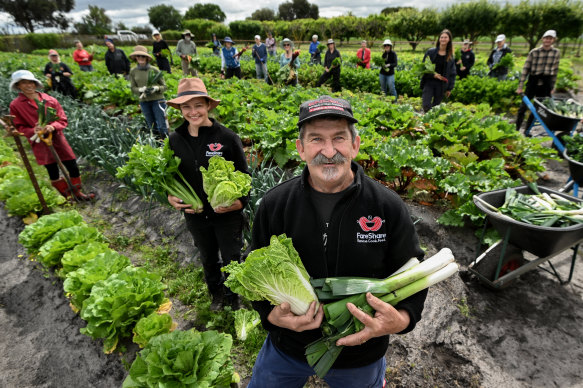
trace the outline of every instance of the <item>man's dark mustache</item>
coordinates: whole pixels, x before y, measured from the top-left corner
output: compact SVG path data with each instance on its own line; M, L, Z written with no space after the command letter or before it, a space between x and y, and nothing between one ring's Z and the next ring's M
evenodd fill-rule
M324 155L320 153L312 160L310 164L312 165L333 164L342 164L346 162L347 158L342 155L342 154L338 152L331 158L325 157Z

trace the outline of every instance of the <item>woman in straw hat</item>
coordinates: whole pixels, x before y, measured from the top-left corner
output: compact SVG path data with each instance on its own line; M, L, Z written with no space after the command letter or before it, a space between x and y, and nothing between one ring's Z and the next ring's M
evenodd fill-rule
M18 96L10 103L10 114L14 116L13 122L16 130L21 133L28 139L37 163L44 166L47 170L52 185L66 198L71 197L77 201L94 199L95 194L86 194L82 192L80 173L74 152L67 141L63 132L67 128L68 122L65 112L57 100L49 95L39 91L42 87L41 83L29 70L18 70L11 75L10 90L19 92ZM33 140L39 132L52 135L52 145L56 153L68 172L72 186L72 191L64 177L60 177L60 173L57 160L56 161L45 143ZM46 107L55 109L57 119L50 122L38 124L38 105L40 101L44 102Z
M147 49L143 46L137 45L129 56L133 60L137 61L137 66L131 69L129 77L132 92L139 96L140 107L144 115L148 129L153 129L154 133L163 138L168 137L168 132L165 113L166 105L164 98L164 92L167 88L162 74L155 77L161 71L149 64L152 58L147 52ZM153 77L155 80L154 84L150 84Z
M202 80L198 78L186 78L179 81L177 97L168 101L168 105L181 111L184 121L169 137L169 146L182 161L179 167L180 172L194 189L203 203L203 209L199 214L177 197L169 195L168 200L173 207L184 213L186 224L200 253L200 259L203 265L205 280L212 299L211 310L219 310L223 304L229 305L234 309L238 309L238 297L223 285L224 277L220 268L234 260L240 260L243 243L243 228L245 223L242 210L248 201L248 196L237 199L230 207L212 208L203 189L202 175L199 167L208 168L210 157L217 155L233 162L236 170L248 173L247 162L240 137L209 116L209 112L221 102L209 96ZM219 252L222 259L222 266L220 262Z

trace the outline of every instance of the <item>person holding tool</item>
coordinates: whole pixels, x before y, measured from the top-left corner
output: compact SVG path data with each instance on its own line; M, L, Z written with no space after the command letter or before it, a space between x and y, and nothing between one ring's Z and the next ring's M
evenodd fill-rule
M542 37L542 45L530 51L523 67L516 92L519 96L523 93L530 99L537 98L550 97L553 95L558 72L560 59L560 50L552 46L556 39L557 35L555 30L547 30ZM517 115L516 123L515 123L517 131L520 130L527 109L526 104L522 102ZM526 128L529 128L534 120L532 113L527 120ZM527 77L526 90L524 88Z
M256 69L256 75L257 79L262 79L269 84L270 80L268 75L267 64L266 66L267 58L268 54L266 45L261 42L260 35L255 35L254 39L256 43L252 48L252 56L254 57Z
M236 48L233 45L234 41L228 36L224 38L224 45L220 52L221 52L221 78L228 79L235 76L241 80L240 56L245 49L244 47L242 52L238 52Z
M51 183L64 197L83 201L92 200L96 195L92 193L83 194L79 168L76 162L76 157L66 139L63 132L67 126L67 118L60 104L55 98L37 90L42 88L42 84L29 70L19 70L12 73L9 89L20 93L10 104L10 114L14 116L13 123L17 131L24 134L31 145L33 153L39 165L44 165L48 172ZM59 177L59 162L67 169L68 176ZM52 139L52 145L44 144L46 139ZM39 112L40 108L46 112ZM50 147L55 151L53 155ZM39 121L39 113L42 120Z

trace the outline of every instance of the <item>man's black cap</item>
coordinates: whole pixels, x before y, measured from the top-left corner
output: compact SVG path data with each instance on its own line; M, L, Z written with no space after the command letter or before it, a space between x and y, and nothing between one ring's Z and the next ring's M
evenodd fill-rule
M353 117L352 110L350 103L344 99L334 98L326 95L322 95L316 99L305 102L300 106L299 115L298 127L308 121L321 116L336 116L344 118L350 123L357 123L358 121Z

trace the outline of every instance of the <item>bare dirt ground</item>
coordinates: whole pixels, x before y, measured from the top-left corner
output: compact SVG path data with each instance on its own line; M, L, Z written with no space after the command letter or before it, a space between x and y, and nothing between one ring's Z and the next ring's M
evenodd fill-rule
M551 274L539 269L528 272L503 291L486 288L466 268L480 254L474 228L448 228L435 223L441 210L409 203L412 215L421 218L417 228L423 246L429 255L444 247L451 248L461 268L460 274L430 290L422 320L414 331L402 336L394 336L387 354L389 387L482 387L486 388L561 387L583 387L583 265L579 256L571 284L561 285ZM78 333L84 322L71 311L63 294L61 281L24 256L24 250L17 242L17 236L24 226L18 218L10 217L0 209L0 339L0 387L120 387L127 373L120 355L103 355L100 342ZM164 236L178 235L176 243L182 261L191 261L196 253L178 215L163 208L154 208L149 218L144 216L146 205L134 199L122 202L113 198L114 183L96 177L89 183L102 195L99 202L82 210L97 212L117 231L145 230L151 241L161 241ZM558 189L564 185L569 174L565 162L551 162L538 185ZM568 275L570 256L565 254L551 260L565 279ZM242 370L243 386L248 382L248 371ZM326 386L318 382L311 382L309 386ZM132 354L124 356L127 362L133 359Z

